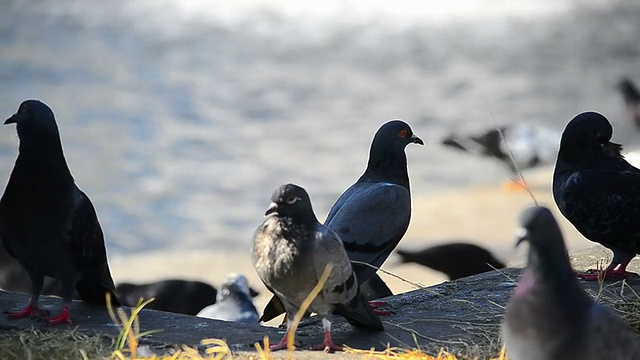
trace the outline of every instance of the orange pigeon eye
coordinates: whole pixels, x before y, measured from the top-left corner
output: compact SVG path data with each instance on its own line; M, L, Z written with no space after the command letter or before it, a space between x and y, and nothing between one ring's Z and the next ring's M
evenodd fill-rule
M400 137L404 137L403 138L407 136L408 132L406 129L401 129L403 130L400 130L398 134L399 134Z

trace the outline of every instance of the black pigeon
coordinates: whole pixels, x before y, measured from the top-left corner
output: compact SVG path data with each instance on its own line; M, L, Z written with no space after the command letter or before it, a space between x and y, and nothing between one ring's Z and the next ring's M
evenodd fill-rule
M502 326L502 337L505 342L507 355L512 360L555 360L640 359L640 345L636 336L628 325L611 311L593 301L580 287L571 267L560 229L549 209L542 207L531 207L522 214L518 244L525 240L529 241L528 263L507 306Z
M68 308L76 289L80 298L88 302L105 304L105 293L110 293L113 305L120 305L113 291L115 287L108 266L103 234L91 201L75 184L65 160L53 111L45 104L36 100L26 100L20 106L17 113L5 121L5 124L16 123L20 140L19 153L0 203L0 237L8 253L16 259L28 273L32 284L31 298L27 307L22 311L9 312L11 319L44 314L37 306L43 283L43 278L47 276L60 280L62 284L63 306L60 315L47 320L50 324L71 323Z
M16 292L29 293L32 288L30 281L29 275L15 259L9 255L4 246L0 244L0 289L12 292ZM45 277L41 295L47 295L62 296L62 287L60 281L49 277ZM74 299L79 299L76 292L74 295Z
M319 223L315 215L307 192L301 187L291 184L286 184L277 189L271 197L272 204L266 213L267 217L254 233L252 252L252 259L258 275L265 284L280 300L286 310L287 320L287 332L281 342L271 346L272 350L286 348L293 319L304 301L318 282L327 265L333 264L333 268L322 289L310 305L309 310L321 316L326 340L313 349L327 351L342 350L341 346L335 345L331 339L330 332L332 314L335 312L343 316L354 326L370 330L383 330L383 325L359 291L357 276L354 272L342 242L336 233Z
M410 189L405 148L408 144L414 143L424 145L423 141L415 135L408 124L399 120L392 120L381 126L377 131L371 144L368 165L361 177L339 197L332 207L325 221L326 226L337 233L343 242L349 258L353 263L355 273L361 285L376 274L376 269L361 263L366 263L379 268L395 248L404 235L408 227L411 214L411 204ZM272 298L263 311L260 321L269 321L282 313L283 309L276 298ZM377 283L382 282L381 278L376 280Z
M494 257L489 251L479 246L468 243L450 243L429 247L419 251L397 250L401 263L416 263L446 274L450 280L453 280L482 273L496 269L500 269L506 266Z
M562 136L553 178L553 193L555 201L562 214L568 219L583 236L592 241L600 243L613 251L613 261L604 271L605 279L616 280L631 275L625 270L629 263L640 251L640 170L629 164L619 152L620 145L610 142L613 134L612 124L602 115L594 112L584 112L574 117L567 125ZM598 280L598 272L589 272L578 276L587 280Z
M150 309L168 312L190 315L195 315L203 308L216 302L217 290L212 286L206 283L198 281L191 281L179 279L168 279L155 282L141 284L125 283L121 283L116 286L115 292L122 304L131 307L135 307L140 299L147 300L154 297L154 301L145 306L146 309Z
M197 315L199 317L235 322L250 323L257 324L259 318L257 310L252 300L252 290L248 285L248 280L243 274L233 273L228 275L226 280L221 287L216 299L216 303L203 308Z
M623 77L618 84L617 88L621 93L623 97L625 105L625 113L627 120L636 127L640 128L640 92L631 79L627 77Z

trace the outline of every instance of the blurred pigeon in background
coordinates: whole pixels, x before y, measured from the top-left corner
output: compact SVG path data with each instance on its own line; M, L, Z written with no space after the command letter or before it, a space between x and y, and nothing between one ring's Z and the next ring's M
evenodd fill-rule
M258 323L258 313L256 308L253 303L247 278L243 274L233 273L228 275L224 283L223 283L217 296L216 303L208 306L201 310L197 315L199 317L235 322L250 323Z
M135 307L140 300L145 301L151 298L155 299L144 308L168 312L190 315L195 315L203 308L216 302L216 296L218 292L214 287L206 283L198 281L191 281L179 279L168 279L160 281L142 284L124 283L117 284L115 291L122 304L126 306Z
M68 311L75 289L81 299L91 303L104 304L106 292L111 295L112 304L120 305L113 291L115 286L108 266L104 238L93 206L88 196L77 187L66 163L54 114L46 104L36 100L26 100L20 106L17 113L6 120L5 124L15 123L20 141L19 153L0 203L0 237L8 253L19 261L28 273L32 284L31 299L25 310L9 312L9 318L19 318L41 315L45 312L38 307L38 300L42 290L44 277L49 276L62 281L63 306L60 315L47 320L49 324L71 323Z
M567 125L563 133L553 176L553 197L560 211L586 239L599 243L613 251L613 260L604 271L604 278L608 280L618 280L633 274L626 271L626 267L640 250L640 170L629 164L619 152L621 145L609 142L613 135L612 125L603 115L593 112L584 112L575 116ZM599 275L596 271L578 275L585 280L597 280Z
M518 244L526 240L530 243L527 265L507 306L502 328L502 334L508 357L512 360L555 360L640 359L640 345L636 336L625 322L608 309L594 302L580 287L573 272L559 227L549 209L542 207L533 207L524 211L521 217L521 227Z
M496 159L508 167L512 177L519 182L518 170L523 170L553 163L557 151L560 134L553 130L544 127L521 123L492 128L476 135L462 135L452 134L444 138L440 143L458 150ZM524 184L520 184L518 188L523 188Z
M399 255L401 263L416 263L446 274L450 280L453 280L506 267L503 263L495 258L489 251L479 246L468 243L449 243L430 247L417 251L412 251L399 249L395 252Z
M343 316L353 325L360 328L372 330L383 330L383 325L359 290L357 278L340 238L330 229L319 223L313 211L309 196L303 188L292 184L286 184L277 189L271 197L272 204L266 213L267 217L254 234L252 253L253 263L260 278L265 284L280 300L286 310L287 320L287 332L281 342L270 347L273 350L286 348L293 320L301 305L316 285L328 264L332 264L333 268L321 291L311 304L309 310L321 316L325 337L323 342L312 349L329 351L342 350L342 346L334 344L330 335L332 314L335 312Z
M636 86L631 79L627 77L623 77L617 85L617 89L619 90L623 97L625 105L625 115L628 122L633 125L637 128L640 128L640 92Z

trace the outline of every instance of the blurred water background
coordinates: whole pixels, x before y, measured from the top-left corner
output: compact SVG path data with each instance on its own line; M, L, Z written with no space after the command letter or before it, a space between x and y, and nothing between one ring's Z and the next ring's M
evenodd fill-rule
M25 98L39 98L51 106L57 116L67 159L79 186L91 196L105 230L110 254L174 248L248 249L253 231L262 220L271 192L281 183L294 182L309 190L318 216L324 217L333 201L364 171L371 139L378 126L392 118L406 119L427 145L407 147L414 198L454 189L505 180L506 168L491 160L461 154L441 146L438 140L452 131L475 132L499 124L536 123L560 131L573 115L589 108L606 114L616 127L616 140L630 147L640 144L637 131L623 120L622 101L613 88L622 74L640 80L640 2L595 0L523 0L345 1L246 0L230 1L186 0L128 1L71 0L49 1L5 0L0 3L0 114L8 118ZM14 161L18 143L13 126L0 129L0 178L6 183Z

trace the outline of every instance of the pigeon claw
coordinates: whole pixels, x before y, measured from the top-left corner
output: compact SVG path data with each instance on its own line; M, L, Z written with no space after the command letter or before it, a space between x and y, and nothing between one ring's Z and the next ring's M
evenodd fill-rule
M283 338L279 343L268 346L270 351L275 351L285 349L289 348L288 347L288 342L289 332L287 329L287 332ZM298 345L294 343L294 349Z
M379 316L386 316L391 315L392 312L389 309L389 305L387 302L379 301L369 301L369 305L370 305L373 311L373 313Z
M17 319L29 317L34 317L48 315L48 311L39 308L35 305L30 304L23 310L13 311L9 311L5 312L9 319Z
M311 350L315 350L317 351L322 350L327 353L331 353L335 351L342 351L344 350L342 346L336 345L332 340L329 331L325 332L325 339L323 343L316 345L311 347Z
M576 274L579 279L586 281L598 281L602 279L604 281L619 281L628 279L632 278L636 278L640 277L637 273L629 272L625 270L616 270L606 271L590 269L585 272Z
M63 306L60 315L46 319L45 318L45 322L49 325L68 324L72 324L72 322L69 316L68 312L68 308L67 306Z

